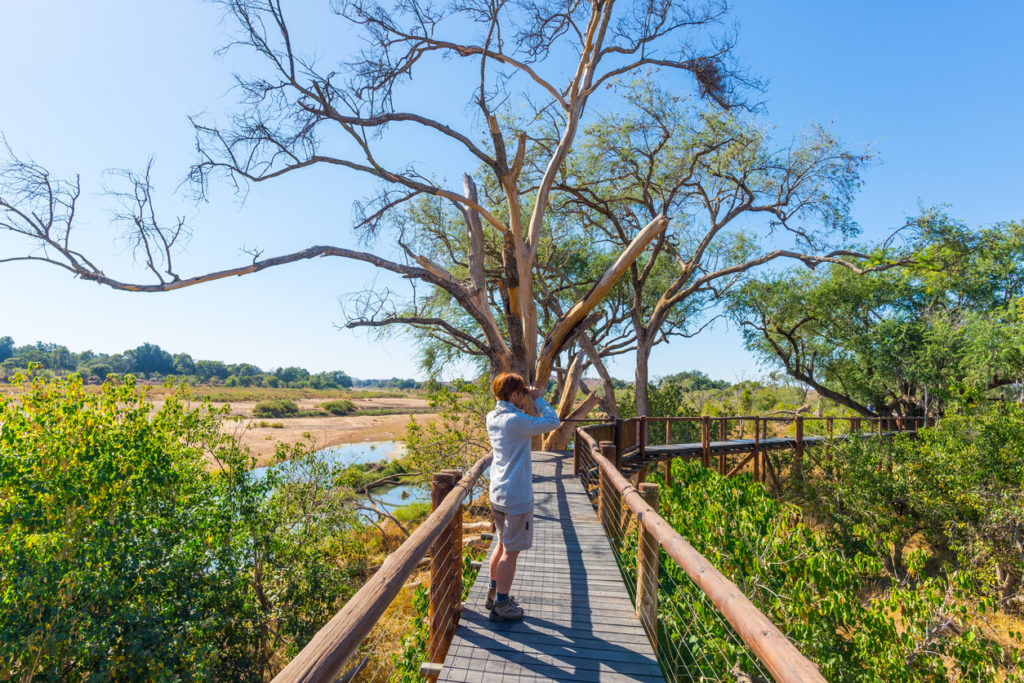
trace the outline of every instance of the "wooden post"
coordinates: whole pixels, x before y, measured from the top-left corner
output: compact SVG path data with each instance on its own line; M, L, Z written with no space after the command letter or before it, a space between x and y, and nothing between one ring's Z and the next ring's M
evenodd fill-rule
M447 624L447 630L444 637L444 653L442 657L446 654L457 629L458 624L461 618L462 604L462 578L463 568L462 564L463 554L463 507L460 504L450 524L449 529L453 551L450 556L449 581L449 612L451 616ZM443 471L451 477L453 488L461 479L463 475L462 470L452 469Z
M639 423L638 456L641 460L645 457L648 438L648 433L649 425L647 416L641 416Z
M574 440L573 471L574 477L579 477L581 466L581 448L586 447L579 433L579 428L575 432L573 442Z
M728 438L728 426L726 417L720 417L718 423L719 423L718 434L720 441L726 441ZM726 472L727 463L726 460L726 454L724 450L719 452L718 461L718 473L724 476Z
M849 418L849 433L852 434L859 432L859 420L856 418Z
M616 453L622 452L622 445L623 441L622 434L622 426L623 420L617 417L614 422L614 436L613 440L616 451ZM618 470L619 464L617 456L609 459L615 464Z
M439 535L431 550L429 599L429 631L428 662L443 663L450 641L446 636L451 631L449 622L454 618L454 608L451 589L454 554L456 550L452 530L456 521L454 517ZM436 511L445 498L459 480L450 470L434 474L431 487L432 509ZM456 515L459 519L459 542L461 546L461 505Z
M710 465L710 417L704 414L701 418L701 462L703 467L708 468Z
M657 653L658 567L659 545L656 537L642 523L638 523L638 539L636 613L645 629L654 652ZM652 483L642 483L639 488L642 499L655 510L659 510L659 487Z
M754 480L763 482L762 470L763 464L761 461L761 456L759 444L760 440L759 436L760 432L760 418L756 416L753 419L754 433L753 466Z
M805 445L804 444L804 417L799 415L795 419L795 441L796 445L795 450L794 477L798 480L803 480L803 473L802 469Z
M828 436L830 440L834 438L834 417L830 416L826 418L826 423Z
M613 499L612 488L607 481L607 477L603 468L599 468L599 491L598 506L599 518L609 534L610 533L616 512L613 503ZM616 449L615 444L608 442L600 442L601 454L611 462L615 463L615 453Z
M665 445L672 445L671 434L671 418L665 418L665 425L666 429L665 434Z

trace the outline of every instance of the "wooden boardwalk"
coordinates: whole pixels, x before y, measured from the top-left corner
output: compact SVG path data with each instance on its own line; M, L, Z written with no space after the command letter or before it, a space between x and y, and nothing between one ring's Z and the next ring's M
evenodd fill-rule
M606 535L580 482L572 474L572 454L537 451L533 453L535 508L534 546L520 554L512 593L527 614L523 622L490 622L484 603L490 578L486 561L473 586L438 681L457 682L524 681L664 681L657 660L632 605Z

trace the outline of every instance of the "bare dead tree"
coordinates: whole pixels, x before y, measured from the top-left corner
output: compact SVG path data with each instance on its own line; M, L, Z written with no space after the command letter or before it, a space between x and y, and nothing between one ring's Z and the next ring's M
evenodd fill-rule
M369 243L407 202L426 195L443 199L459 209L470 248L464 273L454 273L400 239L398 260L370 251L323 245L265 259L258 250L248 265L182 278L171 265L173 253L188 233L183 221L166 226L156 220L148 174L128 177L134 247L157 281L147 284L112 279L73 246L71 238L78 183L54 181L43 168L12 156L3 174L0 227L29 241L30 251L17 257L43 261L65 268L79 277L119 289L144 292L167 291L309 259L330 256L363 261L445 292L475 327L468 333L438 316L377 313L354 324L417 326L486 356L492 370L514 369L540 385L546 382L567 342L644 250L666 230L668 218L655 213L632 236L591 289L541 330L535 294L535 272L553 191L574 146L592 97L613 80L655 70L663 80L689 74L701 95L722 107L744 106L736 91L754 83L736 71L730 60L731 36L716 32L728 8L719 0L691 3L650 0L593 0L585 3L499 2L460 0L441 5L405 0L389 7L370 0L337 0L332 7L340 29L363 42L357 56L324 68L298 46L301 41L288 24L282 0L220 0L238 32L231 49L253 50L263 63L262 73L236 77L242 101L227 126L193 117L199 158L189 177L201 198L218 175L241 188L320 165L378 179L381 191L359 206L357 226ZM412 132L436 146L441 156L468 155L483 167L503 194L501 204L481 202L470 178L457 190L436 179L438 169L386 161L388 145ZM445 65L468 65L478 75L465 83L474 116L441 120L400 106L413 75L449 80L453 71ZM500 269L487 262L483 245L487 239L501 241ZM526 158L535 159L544 172L527 182L522 171Z

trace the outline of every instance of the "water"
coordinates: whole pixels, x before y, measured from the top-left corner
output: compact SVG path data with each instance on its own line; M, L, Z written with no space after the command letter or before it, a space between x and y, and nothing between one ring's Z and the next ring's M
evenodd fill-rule
M371 442L333 446L318 451L326 463L343 467L353 465L387 461L402 457L406 451L405 444L393 441ZM415 502L430 501L430 488L422 485L402 485L377 489L371 493L374 500L389 511ZM268 467L258 467L251 471L257 477L265 477ZM288 463L284 462L269 467L281 468L288 467ZM361 512L369 520L373 513ZM367 497L359 496L364 501L368 501Z

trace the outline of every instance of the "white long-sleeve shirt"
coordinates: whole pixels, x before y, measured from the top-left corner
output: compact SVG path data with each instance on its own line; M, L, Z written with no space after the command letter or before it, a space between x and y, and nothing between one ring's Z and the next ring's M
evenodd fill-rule
M507 514L521 514L532 511L534 504L532 479L531 437L557 428L561 422L552 406L539 396L534 402L541 416L531 416L510 402L498 400L495 410L487 415L486 424L494 455L490 470L490 500L492 507Z

